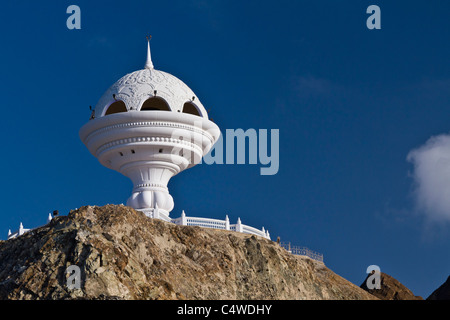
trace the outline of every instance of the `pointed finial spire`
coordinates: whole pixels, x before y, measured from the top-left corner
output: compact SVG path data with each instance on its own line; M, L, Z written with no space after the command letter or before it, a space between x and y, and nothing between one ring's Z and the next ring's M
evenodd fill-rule
M152 36L150 35L146 37L147 39L148 44L147 51L147 59L145 64L145 68L149 69L153 69L154 67L151 58L150 44L150 40Z

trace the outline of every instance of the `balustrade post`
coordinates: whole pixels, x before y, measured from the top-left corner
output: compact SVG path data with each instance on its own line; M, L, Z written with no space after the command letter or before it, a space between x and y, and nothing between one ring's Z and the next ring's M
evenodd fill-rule
M183 225L183 226L187 225L187 220L186 215L184 210L182 210L181 219L181 225Z
M239 216L237 222L236 226L236 230L237 232L241 232L242 234L243 230L243 227L240 219Z
M226 215L225 222L225 228L226 230L230 230L230 224L228 215Z

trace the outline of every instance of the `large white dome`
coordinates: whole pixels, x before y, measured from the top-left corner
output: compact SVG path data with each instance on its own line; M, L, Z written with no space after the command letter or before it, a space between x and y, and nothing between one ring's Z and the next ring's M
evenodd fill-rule
M195 106L202 117L208 118L206 110L190 88L182 81L176 77L168 73L150 68L146 68L128 74L122 77L107 90L100 99L95 108L95 113L96 117L104 116L109 106L116 101L120 100L124 102L128 111L139 111L145 101L148 99L156 96L165 100L173 112L183 112L183 107L185 103L189 102Z
M176 77L163 71L155 70L151 59L150 46L148 41L147 54L147 58L144 69L130 73L122 77L107 90L100 99L95 108L95 117L102 117L109 114L120 112L138 111L145 110L154 110L156 105L143 107L145 102L153 97L158 99L151 99L158 105L156 109L177 112L181 112L193 114L208 119L207 112L192 90L182 81ZM108 110L113 103L112 109Z

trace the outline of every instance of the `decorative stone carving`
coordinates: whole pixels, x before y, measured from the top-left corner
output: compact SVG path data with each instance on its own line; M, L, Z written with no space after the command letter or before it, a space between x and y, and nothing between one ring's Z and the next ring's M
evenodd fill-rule
M153 91L157 91L156 96L163 98L174 112L181 112L185 102L192 102L197 106L202 117L207 118L208 116L204 107L191 89L183 81L168 73L153 69L143 69L128 74L121 78L106 91L97 104L95 108L95 114L98 116L103 116L110 105L117 100L122 100L127 107L127 110L131 111L135 110L139 111L145 101L150 98L155 96ZM192 97L196 97L194 102Z

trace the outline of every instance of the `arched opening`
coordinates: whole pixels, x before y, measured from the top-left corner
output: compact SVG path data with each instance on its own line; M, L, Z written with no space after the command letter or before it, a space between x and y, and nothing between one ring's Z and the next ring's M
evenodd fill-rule
M147 99L142 106L140 110L143 111L155 111L153 110L162 111L170 111L169 105L167 103L164 99L157 97L153 97L148 99Z
M127 109L125 103L122 101L118 100L110 105L107 110L105 114L105 116L108 115L123 112L127 112Z
M195 105L191 102L187 102L183 105L183 109L182 112L198 116L202 117L199 111Z

